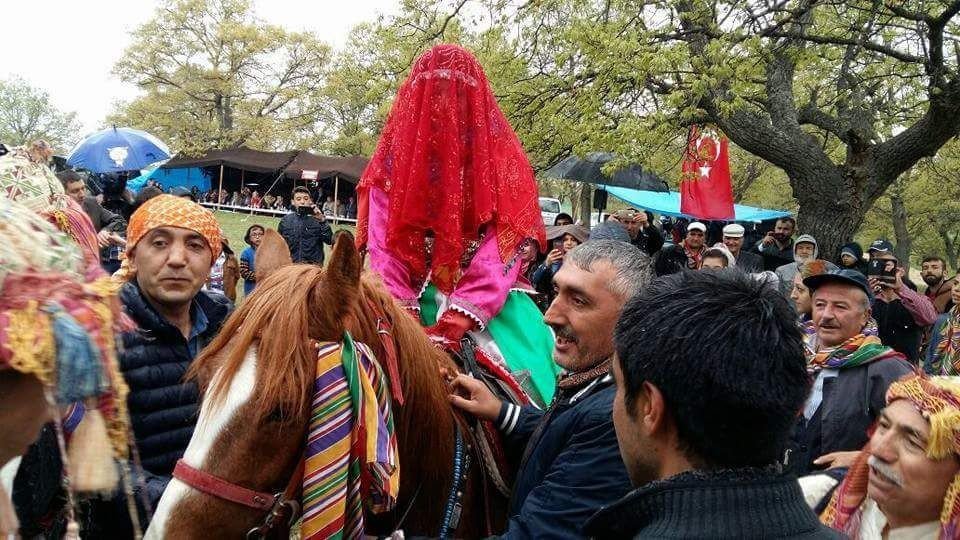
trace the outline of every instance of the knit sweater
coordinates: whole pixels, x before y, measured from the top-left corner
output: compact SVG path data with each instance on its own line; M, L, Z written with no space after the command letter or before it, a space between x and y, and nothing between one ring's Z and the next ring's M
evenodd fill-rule
M778 473L769 469L737 469L721 471L689 471L661 481L655 481L635 490L619 501L603 508L586 523L585 532L595 538L785 538L812 539L843 538L840 534L822 525L807 505L795 477Z

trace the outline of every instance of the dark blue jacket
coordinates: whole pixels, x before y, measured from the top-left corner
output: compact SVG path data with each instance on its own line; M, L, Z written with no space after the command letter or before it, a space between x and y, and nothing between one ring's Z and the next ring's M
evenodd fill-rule
M183 454L190 440L198 416L200 400L198 390L194 383L183 383L183 377L194 357L188 349L187 341L179 330L160 316L143 295L135 280L122 285L119 296L125 311L137 325L139 329L122 334L123 349L119 359L120 369L129 388L128 408L150 498L156 503L171 475L176 462ZM217 293L201 290L194 299L194 308L202 310L208 321L207 329L198 335L198 351L213 339L232 309L232 305L226 297Z
M278 231L286 242L290 250L292 261L296 263L310 263L322 265L324 261L324 249L323 244L332 245L333 232L331 227L326 221L322 221L312 216L301 216L292 211L282 218L278 226Z
M508 526L502 538L583 538L582 527L589 517L603 506L618 500L630 491L631 485L620 455L612 418L612 405L615 389L611 376L607 375L575 390L558 390L551 407L544 412L530 406L521 408L511 405L504 405L498 422L509 446L526 448L514 487Z

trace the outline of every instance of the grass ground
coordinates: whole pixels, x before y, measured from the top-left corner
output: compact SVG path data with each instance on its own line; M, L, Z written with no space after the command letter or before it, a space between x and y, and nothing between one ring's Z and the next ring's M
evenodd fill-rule
M230 211L221 210L214 212L217 219L233 250L239 255L247 246L243 239L244 235L249 227L255 224L258 224L268 228L276 229L280 219L268 216L244 214ZM347 225L333 225L334 232L340 229L346 229L353 233L354 227ZM329 255L329 247L327 247L327 252Z
M243 239L248 228L254 224L258 224L268 228L276 229L280 219L274 217L259 215L253 215L223 210L219 210L214 213L232 249L239 255L247 246ZM333 225L334 232L341 229L345 229L354 232L353 225ZM242 279L238 286L237 296L238 302L243 295ZM326 253L329 257L330 247L325 246Z

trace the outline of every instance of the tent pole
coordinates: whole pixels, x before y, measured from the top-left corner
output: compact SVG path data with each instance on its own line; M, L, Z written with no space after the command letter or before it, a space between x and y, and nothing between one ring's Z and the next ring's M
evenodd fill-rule
M337 174L335 177L334 208L334 224L338 223L337 219L339 214L338 210L339 202L338 196L339 188L339 177Z
M218 210L222 210L222 196L221 198L223 183L223 178L224 166L221 162L220 168L219 179L219 185L217 195L217 204Z
M240 195L242 198L243 187L244 189L245 172L242 168L241 170L241 176Z

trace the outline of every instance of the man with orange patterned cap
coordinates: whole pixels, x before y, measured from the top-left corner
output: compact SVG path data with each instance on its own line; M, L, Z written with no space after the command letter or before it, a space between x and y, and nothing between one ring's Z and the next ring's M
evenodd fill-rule
M144 482L147 497L155 507L169 480L176 462L181 457L191 438L199 410L200 398L196 384L182 382L183 375L200 350L216 335L231 310L231 304L222 294L201 290L221 249L221 228L212 213L188 199L169 195L159 195L144 203L131 217L127 232L126 261L121 271L127 280L119 292L126 313L140 326L138 330L122 334L123 350L120 359L120 368L130 388L128 401L132 426L145 475ZM92 537L130 538L130 524L114 501L98 507L94 523L106 529L87 534Z
M455 348L468 332L488 357L499 360L521 381L528 380L525 390L537 403L550 403L559 369L552 361L553 337L528 293L530 286L520 284L520 247L532 238L543 252L546 246L536 181L519 140L498 105L482 67L471 53L456 45L445 44L432 47L416 60L407 79L401 85L374 154L358 185L358 214L357 245L369 254L370 265L397 300L422 322L438 345Z
M960 537L960 378L911 375L891 385L886 396L887 406L881 414L872 437L840 485L834 489L821 516L822 522L855 539L954 539ZM820 501L836 482L825 474L800 479L809 503Z

